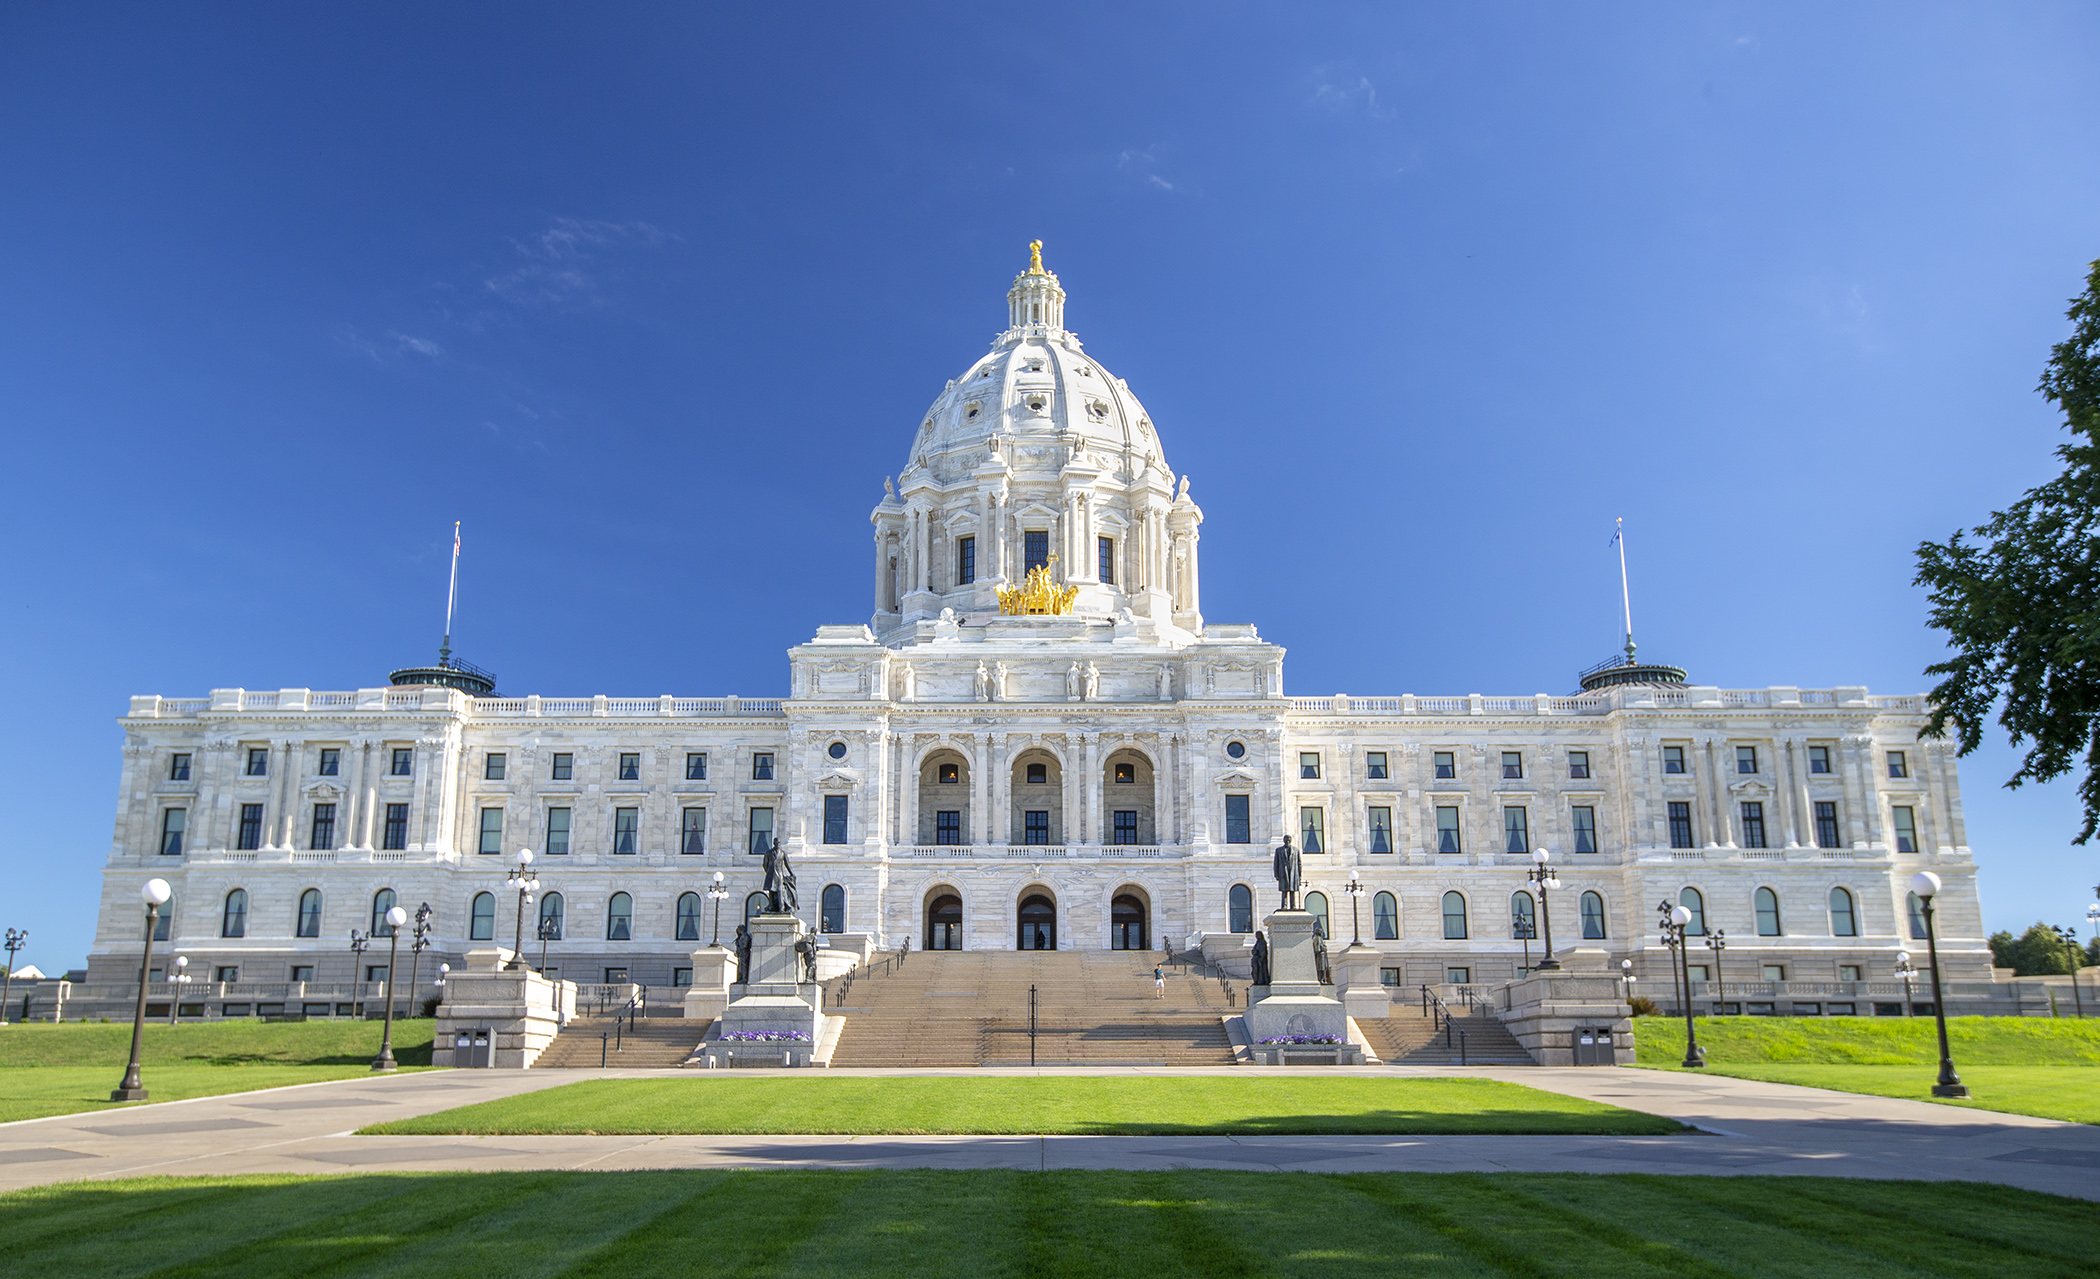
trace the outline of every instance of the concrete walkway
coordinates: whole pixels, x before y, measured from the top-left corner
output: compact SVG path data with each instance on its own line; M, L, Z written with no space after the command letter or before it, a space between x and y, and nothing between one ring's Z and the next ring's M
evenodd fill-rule
M1558 1171L1733 1175L1773 1174L1986 1181L2100 1200L2100 1127L1743 1080L1621 1068L1310 1069L1293 1074L1393 1076L1465 1075L1498 1079L1679 1119L1707 1131L1675 1137L837 1137L777 1136L355 1137L355 1128L597 1077L664 1078L664 1071L445 1071L325 1083L0 1125L0 1191L69 1180L134 1176L461 1170L501 1171L799 1167L856 1168L1166 1169L1185 1168L1316 1171ZM833 1071L829 1074L983 1076L987 1074L1246 1075L1246 1069L1098 1069L1084 1070Z

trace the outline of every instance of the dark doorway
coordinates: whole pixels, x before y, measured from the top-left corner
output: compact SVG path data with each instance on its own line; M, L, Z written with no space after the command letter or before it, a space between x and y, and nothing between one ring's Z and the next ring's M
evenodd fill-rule
M1024 951L1057 949L1055 904L1049 897L1039 894L1031 894L1021 900L1019 906L1017 948Z
M1126 893L1113 898L1111 905L1111 948L1115 950L1147 950L1145 905L1136 897Z
M929 950L958 951L963 948L961 931L962 915L962 904L959 897L952 894L944 894L935 898L928 906L925 948Z

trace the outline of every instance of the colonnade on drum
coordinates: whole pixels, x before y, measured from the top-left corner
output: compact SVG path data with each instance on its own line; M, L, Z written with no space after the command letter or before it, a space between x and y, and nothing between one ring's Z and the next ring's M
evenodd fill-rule
M1075 931L1092 932L1068 916L1051 887L1034 883L1023 889L1005 905L1012 921L1005 948L1023 951L1095 949L1069 934L1060 939L1061 919ZM1154 929L1148 893L1134 885L1123 885L1111 893L1105 922L1108 950L1149 950ZM957 889L944 883L927 891L922 906L922 947L934 951L958 951L966 948L965 900Z
M1160 802L1155 762L1144 750L1124 744L1102 753L1097 733L1080 743L1087 759L1082 777L1094 778L1090 785L1068 786L1068 766L1056 751L1039 743L1009 747L1002 733L969 750L947 744L930 749L904 777L907 792L898 806L900 842L927 845L1064 845L1068 844L1149 845L1174 840L1172 805Z

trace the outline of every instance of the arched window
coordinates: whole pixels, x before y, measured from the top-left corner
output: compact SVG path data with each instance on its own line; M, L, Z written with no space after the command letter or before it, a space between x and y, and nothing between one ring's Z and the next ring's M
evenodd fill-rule
M299 899L296 926L296 936L302 938L315 938L320 937L322 901L322 893L316 888L310 888L302 892Z
M676 940L687 941L697 941L700 929L701 899L697 893L687 892L679 896L676 905Z
M632 931L632 900L629 894L619 891L610 898L607 910L606 939L613 941L630 940Z
M1679 902L1691 915L1685 926L1685 934L1690 935L1705 935L1706 929L1703 907L1703 896L1696 888L1687 887L1680 891Z
M753 892L747 896L744 905L744 919L747 924L758 915L765 912L771 901L765 892Z
M541 899L538 916L539 924L535 936L545 940L562 940L565 924L565 902L562 893L549 891Z
M1832 888L1829 897L1829 905L1832 936L1851 937L1858 935L1857 919L1852 896L1845 888Z
M1538 938L1535 902L1529 891L1519 891L1512 894L1510 901L1511 927L1511 937L1518 940Z
M390 888L383 888L375 894L372 904L370 935L376 937L390 937L394 931L393 926L387 923L385 916L398 903L395 891Z
M1464 939L1468 937L1465 900L1459 892L1449 891L1442 896L1443 935L1445 939Z
M1332 937L1332 932L1329 923L1329 904L1325 894L1318 892L1310 892L1305 895L1304 909L1315 917L1316 925L1316 935L1323 938Z
M1229 930L1234 933L1251 933L1253 929L1253 899L1251 889L1245 884L1234 884L1229 888L1228 897Z
M1604 900L1599 892L1587 891L1581 894L1579 907L1583 939L1605 939L1607 935Z
M492 940L494 936L495 900L493 893L480 892L471 899L469 940L481 941Z
M846 927L846 892L840 884L829 884L824 887L821 894L819 928L821 933L842 933Z
M1391 892L1381 891L1374 896L1374 935L1376 939L1397 939L1399 935L1397 900Z
M1757 933L1761 936L1782 936L1783 932L1779 901L1775 891L1768 887L1760 887L1755 891L1754 899Z
M1909 926L1909 934L1912 939L1923 940L1927 938L1927 928L1921 899L1914 891L1907 896L1907 911Z
M244 889L236 888L227 893L224 903L221 934L222 938L243 938L245 934L245 923L248 906L248 896Z
M162 905L154 919L152 927L152 941L169 941L171 929L171 922L175 907L175 900L171 897L169 901ZM145 928L142 923L142 933Z

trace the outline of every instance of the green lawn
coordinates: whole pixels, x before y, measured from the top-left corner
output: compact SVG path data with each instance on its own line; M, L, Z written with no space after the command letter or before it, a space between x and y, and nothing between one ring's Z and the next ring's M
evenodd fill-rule
M1934 1021L1929 1018L1723 1018L1699 1018L1697 1028L1710 1073L2087 1123L2100 1123L2100 1020L1966 1017L1948 1019L1950 1049L1959 1073L1973 1094L1966 1100L1937 1099L1929 1094L1937 1075L1938 1051ZM1638 1061L1645 1066L1676 1068L1684 1053L1683 1021L1644 1016L1637 1023Z
M265 1023L246 1020L176 1025L149 1024L142 1043L143 1080L154 1102L367 1075L382 1036L380 1024L344 1022ZM120 1081L129 1055L130 1025L111 1023L21 1023L0 1028L0 1122L110 1108L109 1093ZM428 1068L434 1023L426 1019L395 1022L394 1054L404 1068Z
M726 1072L657 1080L589 1080L523 1096L462 1107L364 1130L392 1134L559 1134L563 1133L810 1134L1662 1134L1685 1131L1676 1121L1495 1081L1474 1079L1246 1077L955 1076L743 1078Z
M1685 1276L2083 1276L2090 1273L2095 1205L1997 1186L1804 1178L1211 1172L692 1172L388 1174L66 1183L0 1196L0 1250L21 1273L96 1276L233 1274L249 1279L315 1276L783 1275L805 1278L927 1275L1113 1277L1282 1275L1551 1276L1681 1279Z

